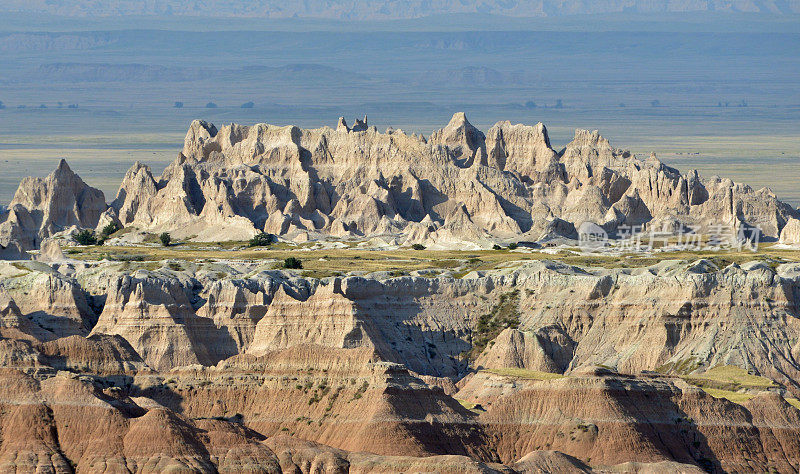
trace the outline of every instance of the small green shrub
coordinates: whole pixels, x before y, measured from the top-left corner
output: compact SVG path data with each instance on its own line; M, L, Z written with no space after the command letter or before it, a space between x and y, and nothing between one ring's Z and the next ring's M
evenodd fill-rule
M289 257L285 259L283 264L283 268L288 269L301 269L303 268L301 260L295 257Z
M500 250L503 248L500 245L496 244L494 244L492 248L494 250Z
M360 399L367 390L369 387L369 382L365 381L362 384L354 394L352 397L350 401L352 401Z
M116 222L112 222L103 227L103 228L100 235L106 238L117 232L123 228L117 223Z
M170 245L171 241L171 237L169 233L165 232L161 234L160 233L159 239L162 245L166 247Z
M126 254L107 254L106 257L107 259L112 261L129 262L140 262L145 260L145 256L137 254L133 255Z
M511 243L508 245L508 249L510 250L514 250L518 248L518 244L516 243Z
M274 234L264 233L260 233L249 240L248 245L250 247L255 247L268 246L276 242L277 242L277 238Z
M412 245L412 249L415 250L424 250L427 248L423 245L418 243L416 243Z
M96 245L98 240L96 235L94 231L89 229L84 229L75 234L74 239L79 245Z

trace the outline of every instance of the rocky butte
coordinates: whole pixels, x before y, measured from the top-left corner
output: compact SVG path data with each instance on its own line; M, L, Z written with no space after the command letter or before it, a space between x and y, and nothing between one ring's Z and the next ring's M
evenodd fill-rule
M764 190L675 170L653 159L641 160L615 148L595 132L580 131L562 151L552 149L545 127L499 123L483 134L457 113L446 127L425 138L392 130L380 134L364 120L316 130L264 125L222 127L194 121L178 158L157 178L141 163L131 167L111 204L62 163L46 179L26 178L2 217L0 281L0 470L20 472L589 472L797 472L800 468L800 271L798 211ZM669 230L715 221L738 228L759 225L772 246L758 253L650 254L638 259L586 257L572 247L578 225L588 220L613 236L628 224ZM279 236L281 246L310 263L353 254L347 271L321 276L275 266L279 250L260 250L257 257L215 243L247 239L264 231ZM77 246L72 240L79 229L101 229L112 222L124 227L104 246ZM382 271L389 247L406 262L431 256L435 264L415 271ZM481 250L521 240L562 243L551 252ZM181 244L170 250L135 238L169 231ZM311 241L366 247L314 251ZM402 249L416 243L428 246L427 253Z
M110 222L152 233L169 232L178 238L202 241L246 240L262 231L300 242L324 238L363 239L378 237L393 245L421 244L434 248L490 248L495 242L538 241L561 237L576 238L576 226L589 221L613 235L623 226L641 226L675 231L685 225L701 227L713 222L737 228L758 225L766 238L777 239L790 220L800 217L800 213L766 189L756 190L723 178L703 178L695 171L684 174L651 157L645 161L614 147L596 131L577 130L574 139L561 151L553 150L544 124L531 126L499 122L484 133L472 126L463 113L457 113L445 127L425 137L390 129L381 134L365 120L356 120L352 128L341 118L336 128L307 130L263 124L216 126L197 120L191 124L181 153L157 178L146 165L137 162L126 174L115 199L107 205L101 192L88 186L63 161L49 177L25 179L0 219L0 246L24 250L36 249L44 239L69 229L102 227ZM786 233L796 238L796 229Z

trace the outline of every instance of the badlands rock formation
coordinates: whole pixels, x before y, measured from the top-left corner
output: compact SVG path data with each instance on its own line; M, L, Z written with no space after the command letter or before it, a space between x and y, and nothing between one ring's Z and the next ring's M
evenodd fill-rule
M613 235L623 225L659 226L673 231L683 224L760 225L766 235L792 244L797 234L797 211L763 190L673 170L653 159L642 161L612 147L595 132L579 131L564 151L553 150L544 127L499 123L484 134L460 115L427 139L397 131L380 134L365 119L315 131L265 125L216 127L193 122L179 158L156 179L144 164L131 168L112 204L72 173L64 162L46 179L25 179L0 224L3 251L17 260L0 263L0 470L28 472L453 472L798 472L800 459L800 264L772 260L723 265L723 259L666 260L641 268L580 267L515 253L489 271L463 260L458 267L402 275L356 271L320 279L273 267L273 261L235 258L84 260L58 243L77 229L98 229L110 222L200 240L242 240L262 230L291 238L366 239L474 248L498 241L573 238L581 223L591 221ZM20 260L36 247L42 247L35 260Z
M258 124L253 126L230 125L219 128L201 121L192 122L179 157L156 178L147 166L137 162L126 174L115 199L107 207L100 192L85 185L63 162L47 179L25 179L6 213L0 219L0 245L27 250L38 247L42 240L72 226L93 228L116 221L127 227L201 241L245 240L262 231L290 238L368 238L378 236L398 244L420 243L442 247L490 247L496 241L533 241L561 236L575 238L575 228L590 221L614 236L622 226L644 226L676 232L684 225L705 229L718 223L739 228L759 225L765 237L777 239L789 219L800 217L795 209L779 201L768 189L757 190L725 179L700 177L695 171L683 174L652 157L644 161L616 148L596 132L580 130L562 152L552 148L545 125L528 126L499 121L484 134L469 123L464 113L457 113L443 129L433 132L429 138L390 129L381 134L365 120L357 120L352 128L341 118L337 128L305 129Z
M794 245L800 244L800 220L792 218L788 221L781 232L780 237L780 243Z
M389 472L422 470L444 472L586 472L611 468L622 472L789 471L800 469L800 412L790 404L800 393L800 328L797 311L800 294L800 265L754 263L720 268L709 261L668 261L641 269L580 268L549 261L513 261L501 269L454 277L389 277L385 274L307 279L282 271L262 270L259 262L230 264L226 273L214 262L183 264L183 271L164 262L84 262L60 259L49 264L40 261L0 263L0 420L4 435L0 445L0 466L17 470L155 470L303 472ZM715 367L731 366L773 381L758 388L742 388L740 404L712 396L686 381ZM503 314L517 320L472 356L473 343L483 337L480 321Z
M0 246L5 247L16 244L24 250L38 248L42 240L70 227L93 228L98 224L101 215L108 207L102 192L87 185L70 168L63 158L56 169L45 178L27 178L23 180L4 214L0 219Z

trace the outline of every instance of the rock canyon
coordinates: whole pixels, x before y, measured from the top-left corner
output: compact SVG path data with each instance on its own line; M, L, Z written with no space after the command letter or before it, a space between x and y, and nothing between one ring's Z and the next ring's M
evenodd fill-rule
M563 150L553 149L544 124L530 126L499 122L483 133L458 112L446 126L426 137L390 129L381 134L364 119L309 131L292 126L192 123L178 157L158 177L143 163L133 164L111 202L61 162L48 177L24 179L0 221L0 469L17 472L769 472L798 472L800 458L800 212L768 190L671 168L652 156L643 160L593 132L579 130ZM699 236L715 224L739 232L759 229L760 248L620 251L616 244L633 228L661 234L666 246L687 233ZM610 238L595 252L579 246L586 224Z

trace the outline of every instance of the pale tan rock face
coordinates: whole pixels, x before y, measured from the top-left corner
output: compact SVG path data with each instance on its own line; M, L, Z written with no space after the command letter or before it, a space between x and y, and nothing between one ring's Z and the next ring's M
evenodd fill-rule
M13 280L0 280L0 290L8 294L15 302L22 314L35 325L40 334L47 334L46 338L52 338L70 335L87 335L93 324L96 317L80 285L73 279L54 272L43 273L31 272Z
M792 245L796 245L800 244L800 220L792 218L788 221L781 232L780 237L780 243Z
M109 291L103 311L92 331L93 334L115 334L124 337L151 367L161 370L167 370L172 367L195 364L208 364L212 362L206 344L198 339L201 333L209 332L203 330L212 326L210 320L196 316L187 295L179 282L173 279L143 278L125 276L119 278Z
M280 289L271 303L264 317L259 320L248 353L262 354L272 350L282 349L298 345L311 344L341 348L374 347L365 326L370 323L358 317L358 310L355 303L343 296L338 282L317 289L315 293L304 301L296 300Z
M45 340L51 335L45 330L33 323L29 318L25 317L20 309L15 302L1 286L0 289L0 335L5 338L12 339L18 339L30 341ZM6 364L11 366L9 359ZM14 353L11 358L17 357ZM10 348L12 353L14 348Z
M575 227L588 220L613 233L620 226L668 222L674 227L681 223L703 228L716 224L760 226L765 237L777 238L789 219L800 217L797 210L777 200L774 194L718 178L702 179L695 171L683 174L662 164L654 157L643 161L611 146L599 133L580 130L561 153L553 150L544 124L529 126L499 121L485 134L471 125L463 113L456 113L444 129L433 132L429 140L393 130L381 133L360 119L351 129L342 119L336 127L307 130L263 124L216 127L201 121L192 122L179 157L156 178L147 166L137 162L127 173L109 210L101 192L84 184L63 161L49 177L24 179L8 209L0 217L0 243L5 258L14 258L16 245L25 250L37 248L43 239L69 227L93 228L113 222L151 232L169 231L176 237L202 241L245 240L262 231L297 238L390 236L402 244L420 243L446 248L471 246L488 247L497 239L535 240L552 234L553 222L561 220Z
M79 282L59 274L34 271L3 280L0 286L8 297L8 325L43 341L69 335L110 334L122 335L150 366L161 371L192 364L211 365L240 353L261 354L308 343L335 348L369 348L388 361L402 364L420 376L459 377L468 368L462 354L470 350L477 318L491 312L499 299L517 289L519 327L502 332L473 363L486 368L516 367L547 372L566 373L600 364L631 372L681 366L736 365L782 382L790 390L798 393L800 330L793 312L797 304L798 268L789 264L776 268L756 263L719 269L709 262L666 262L646 269L583 270L547 261L521 263L515 270L498 270L461 279L409 277L382 279L357 277L335 278L325 281L292 279L279 272L264 272L248 277L208 281L205 273L162 271L121 276L113 271Z
M383 135L360 120L352 129L341 119L336 129L326 128L311 130L267 125L214 127L204 122L192 123L179 158L156 180L140 163L130 169L113 205L123 224L203 240L245 239L261 230L281 235L308 233L317 236L370 236L390 234L401 237L400 241L454 246L466 242L487 243L497 238L538 239L554 219L561 218L576 226L587 219L612 231L620 225L640 225L652 221L677 221L699 226L718 223L760 225L766 236L776 237L789 218L798 216L796 210L778 201L772 193L718 179L702 179L694 171L684 175L654 159L641 160L613 147L598 133L578 130L573 141L560 154L551 147L546 128L541 124L530 126L499 122L484 135L459 112L444 129L433 132L429 140L391 130Z
M116 262L97 263L82 269L74 280L59 273L76 271L70 264L26 263L28 272L20 275L18 263L0 264L0 335L0 468L28 470L127 470L139 472L179 469L274 472L323 469L362 472L432 471L439 472L590 472L610 465L624 472L695 471L699 468L741 472L798 469L800 413L784 399L797 393L799 330L796 319L800 266L754 263L718 269L709 261L669 262L638 269L582 269L552 262L519 261L505 268L461 278L373 277L306 279L276 270L256 271L244 264L222 279L200 264L129 273ZM712 397L673 375L679 368L705 368L729 364L780 382L741 405ZM520 323L501 332L469 366L466 356L480 316L493 313L501 302ZM72 335L73 326L52 324L58 318L72 322L68 308L93 301L91 310L102 308L98 324L76 312L93 332ZM556 373L543 382L509 375L509 368Z
M60 245L58 241L51 239L47 239L41 243L40 252L38 259L39 261L48 262L54 262L63 261L65 258Z
M475 366L493 369L515 367L551 373L563 373L568 367L572 359L575 343L568 334L564 333L558 326L540 328L536 331L522 331L515 329L506 329L501 332L492 345L476 359Z
M57 168L45 178L27 178L22 181L9 205L9 213L4 219L0 216L0 245L7 246L9 242L16 241L22 248L28 250L38 248L42 240L71 226L75 226L92 229L96 227L101 215L108 207L102 192L87 185L71 170L65 161L61 160Z

